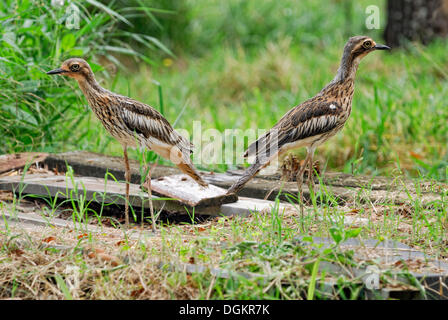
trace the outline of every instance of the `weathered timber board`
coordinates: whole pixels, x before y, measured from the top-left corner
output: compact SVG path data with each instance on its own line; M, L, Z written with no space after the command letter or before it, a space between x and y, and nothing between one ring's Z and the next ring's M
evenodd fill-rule
M76 151L74 152L70 152L58 154L52 154L48 156L45 162L49 169L56 169L61 172L66 172L66 164L70 165L76 174L86 176L104 178L106 173L108 172L118 180L125 180L124 173L124 162L122 157L114 157L90 152L80 151ZM177 168L158 165L151 169L151 173L152 179L172 175L179 174L180 172ZM129 159L131 174L131 183L140 184L142 180L141 180L138 161L131 159Z
M383 190L387 191L395 188L403 186L408 190L415 194L417 187L421 193L432 192L437 193L442 191L448 189L448 184L437 181L421 181L401 176L393 178L378 176L355 175L339 172L324 172L321 176L322 182L326 185L355 188L367 188L373 190ZM281 176L278 172L270 175L265 175L262 172L256 176L261 179L272 180L280 180ZM230 170L226 173L235 176L241 176L245 170ZM314 177L314 182L319 183L317 177Z
M176 199L179 199L182 204L186 204L192 207L199 207L218 206L222 204L235 202L239 199L236 194L227 195L225 189L217 187L211 184L206 187L201 186L190 177L184 174L180 174L178 175L166 176L151 180L151 188L152 192L158 195Z
M21 168L28 164L44 161L48 154L44 153L37 153L27 152L29 153L24 153L10 154L0 155L0 174L12 170L20 169Z
M437 261L424 253L404 244L394 240L390 240L386 239L382 241L375 239L349 239L340 243L339 246L345 250L354 250L354 257L359 260L375 260L382 264L390 264L402 260L415 260L419 259L427 261L429 263L434 262L427 266L432 268L432 272L437 269L442 271L448 275L448 263L441 261ZM316 245L322 244L321 250L327 248L335 242L332 239L320 237L313 237L313 244ZM430 271L424 265L421 271ZM304 243L300 240L304 237L298 237L299 244Z
M0 177L0 190L5 190L48 197L49 196L65 199L73 197L77 201L77 194L83 195L84 199L88 201L92 200L98 203L114 203L120 205L125 205L125 183L115 181L111 179L105 180L101 178L89 177L73 177L73 179L60 175L59 176L44 174L31 174L24 177L16 176ZM271 201L256 199L240 198L237 202L221 204L214 203L214 205L208 206L199 206L194 208L195 214L214 215L237 215L246 216L256 211L270 210L276 204ZM167 212L183 214L191 213L193 208L170 199L153 196L153 203L155 210L163 210ZM140 207L149 208L148 193L141 190L139 185L134 184L130 184L130 204L134 207ZM280 204L280 211L287 209L293 210L293 207L287 204Z
M13 213L8 210L6 210L1 213L0 225L5 223L4 218L10 223L22 225L22 226L29 225L36 227L55 227L68 228L76 230L81 230L96 233L104 232L112 230L112 228L100 227L92 225L87 225L83 223L76 224L72 221L58 218L45 216L34 213L27 213L15 212Z
M357 201L376 204L385 202L395 204L412 203L418 198L424 205L429 206L434 203L441 200L441 193L445 192L448 188L446 184L435 182L427 182L420 186L416 181L404 178L390 179L383 177L375 177L357 176L341 173L330 173L323 173L322 179L326 189L340 202L349 204ZM50 169L56 168L61 171L66 171L66 163L72 166L76 174L97 177L104 177L107 171L111 173L118 179L124 180L123 161L121 157L112 157L94 153L79 151L53 155L49 155L45 161ZM267 200L274 200L279 192L282 185L278 175L267 176L259 175L246 184L244 188L239 192L239 196L263 199L272 188L273 190ZM232 185L239 177L243 171L238 170L225 173L200 172L204 180L217 186L226 189ZM152 177L157 178L181 173L177 168L158 165L152 171ZM287 193L296 196L298 191L296 182L284 182L280 197L281 201L288 201ZM131 181L140 184L139 167L138 161L130 160L132 176ZM310 196L309 188L305 184L303 188L304 198L309 200ZM320 186L316 185L316 191Z

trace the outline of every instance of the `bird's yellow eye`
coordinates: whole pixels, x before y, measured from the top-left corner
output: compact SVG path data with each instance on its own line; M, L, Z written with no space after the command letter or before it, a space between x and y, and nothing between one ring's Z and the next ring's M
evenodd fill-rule
M80 67L79 64L74 64L70 66L70 70L74 72L78 71Z
M363 45L364 48L367 49L371 48L372 44L373 43L369 40L368 40L364 42Z

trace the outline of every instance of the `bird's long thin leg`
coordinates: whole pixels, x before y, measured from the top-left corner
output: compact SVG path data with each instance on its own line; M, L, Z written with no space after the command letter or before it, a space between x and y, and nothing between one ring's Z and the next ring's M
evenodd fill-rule
M302 185L303 183L303 177L307 162L309 159L310 154L307 149L307 155L305 160L303 166L301 166L299 171L296 177L299 195L301 212L302 228L303 229L304 208L303 195Z
M149 199L150 212L151 216L152 224L152 228L153 232L156 232L156 222L154 214L154 209L152 200L151 181L151 172L153 168L149 168L151 169L148 171L147 182L146 180L147 191Z
M310 157L308 163L309 168L308 181L309 188L314 192L315 183L314 182L314 173L313 162L313 158L315 150L315 147L311 147L308 149L307 150L310 155Z
M282 175L281 179L281 183L282 181L280 188L280 192L283 189L284 185L285 181L286 183L287 178ZM276 188L275 186L265 195L264 200L267 200L272 193ZM279 157L285 152L281 150L280 150L278 154L275 156L277 159L278 162ZM268 162L270 163L273 161L271 160ZM266 164L265 166L267 166Z
M125 172L126 188L125 186L126 192L125 211L125 223L127 229L129 226L129 196L130 176L130 172L129 161L127 151L127 147L123 146L124 159L125 165Z

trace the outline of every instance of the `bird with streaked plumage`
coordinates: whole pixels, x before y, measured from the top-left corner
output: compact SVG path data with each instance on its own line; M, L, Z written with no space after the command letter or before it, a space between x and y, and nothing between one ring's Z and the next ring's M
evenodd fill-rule
M297 174L297 184L300 195L301 209L303 214L303 204L302 185L304 171L308 164L309 172L308 178L311 187L314 182L312 178L313 166L313 156L316 148L333 136L342 129L351 112L355 76L360 60L368 54L376 50L390 50L388 46L377 44L372 38L365 36L350 37L344 48L339 68L334 79L315 96L290 110L279 120L275 126L250 145L243 157L255 158L254 162L232 186L228 189L227 194L236 193L242 189L244 185L262 169L268 165L273 159L289 150L303 147L307 148L307 155L303 164Z
M161 156L172 161L180 170L188 175L201 186L207 187L208 185L199 174L191 162L190 155L193 151L193 146L191 142L175 131L168 121L155 109L150 106L125 96L114 93L103 88L99 85L89 65L85 60L78 58L71 58L62 63L60 68L46 72L50 75L60 74L76 79L92 110L108 132L122 144L124 156L126 187L125 222L129 227L129 194L130 172L127 148L142 146L154 151ZM150 188L148 188L150 199L150 206L153 229L155 231L155 223ZM149 174L148 179L152 179Z

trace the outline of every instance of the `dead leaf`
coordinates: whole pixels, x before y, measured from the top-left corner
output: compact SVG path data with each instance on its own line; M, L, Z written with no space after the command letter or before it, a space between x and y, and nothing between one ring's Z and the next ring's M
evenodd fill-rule
M141 287L141 288L133 290L130 295L132 296L130 297L136 298L141 295L144 291L144 288Z
M56 240L56 238L52 236L50 236L48 237L43 239L42 242L44 242L48 243Z
M16 248L18 249L14 249L9 252L13 254L14 254L18 256L21 256L24 252L23 250Z
M403 266L403 261L401 260L399 260L395 262L394 265L394 266L399 267Z
M113 267L118 266L120 264L118 259L117 258L105 253L102 253L98 254L98 256L101 260L106 262L110 262Z
M418 159L424 159L424 156L421 155L412 151L409 151L409 152L411 156L412 157Z
M85 234L78 235L77 239L80 239L88 237L88 234L87 233L83 233Z
M13 201L14 199L14 194L12 192L8 191L6 191L0 190L0 202L1 200L4 201Z
M106 261L110 261L112 260L112 256L109 255L105 253L100 253L98 256L101 260Z

